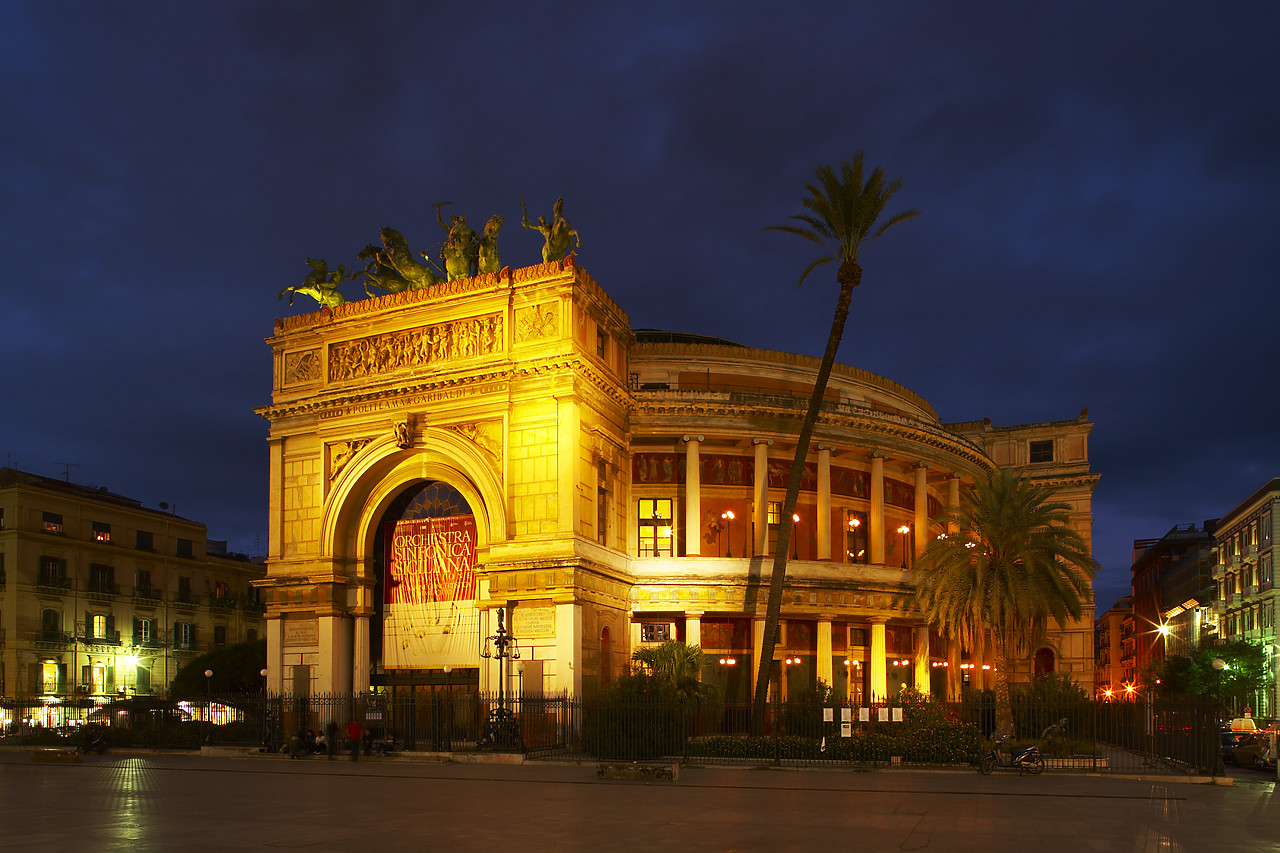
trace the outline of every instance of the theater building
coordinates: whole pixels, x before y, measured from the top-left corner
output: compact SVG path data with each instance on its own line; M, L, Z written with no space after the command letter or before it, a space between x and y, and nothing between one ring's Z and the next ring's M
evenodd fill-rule
M270 688L290 692L412 691L447 682L497 690L500 670L490 657L500 611L522 654L505 688L590 695L626 669L633 649L669 638L700 645L708 654L703 678L723 684L728 700L746 699L760 652L767 583L787 474L819 359L692 335L633 330L623 310L571 259L351 303L277 321L272 338L273 401L258 411L270 422L270 557L262 591L267 608ZM821 681L860 703L907 687L953 697L964 683L993 684L991 645L966 650L929 630L912 604L912 565L964 489L996 467L1011 467L1055 487L1072 508L1074 527L1089 540L1094 475L1088 468L1088 416L1008 428L981 421L945 424L926 400L896 382L850 366L835 365L803 480L774 670L774 695L787 696ZM1062 671L1093 688L1092 603L1078 623L1058 626L1012 675Z

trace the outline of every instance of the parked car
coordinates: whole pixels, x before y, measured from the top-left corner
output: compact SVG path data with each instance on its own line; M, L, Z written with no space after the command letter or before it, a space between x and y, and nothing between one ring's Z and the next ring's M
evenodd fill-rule
M1234 763L1234 751L1242 734L1233 731L1228 727L1224 727L1221 734L1221 752L1223 763Z
M1256 731L1249 733L1243 733L1236 736L1236 742L1231 751L1230 759L1223 758L1241 767L1252 767L1263 770L1276 768L1276 756L1272 753L1270 733L1266 731Z

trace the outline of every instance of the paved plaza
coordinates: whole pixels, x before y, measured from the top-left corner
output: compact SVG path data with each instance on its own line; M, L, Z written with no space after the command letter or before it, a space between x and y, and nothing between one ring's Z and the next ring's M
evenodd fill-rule
M976 772L905 771L873 773L682 768L677 782L598 781L594 766L534 763L521 766L417 763L400 760L328 761L167 755L86 757L82 764L35 764L24 751L0 751L0 849L50 851L296 849L328 850L769 851L797 850L1060 851L1274 851L1280 848L1280 804L1273 780L1255 776L1230 787L1182 783L1168 779L1132 780L1066 775L980 777Z

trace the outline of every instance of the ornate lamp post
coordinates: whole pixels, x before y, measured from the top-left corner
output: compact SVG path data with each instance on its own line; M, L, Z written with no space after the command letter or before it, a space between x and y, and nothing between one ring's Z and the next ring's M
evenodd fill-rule
M1214 775L1226 774L1222 753L1222 707L1221 692L1222 670L1228 667L1226 663L1222 658L1216 658L1210 663L1217 674L1216 697L1216 724L1213 742L1215 767Z
M793 513L793 520L792 541L793 549L792 560L798 560L798 524L800 520L800 517L798 513Z
M267 683L268 669L264 667L260 671L260 675L263 680L263 709L262 713L263 729L263 742L264 748L269 748L268 715L268 692Z
M726 510L721 515L721 519L725 521L727 545L725 557L732 558L731 550L732 546L731 523L735 516L732 510Z
M207 723L206 736L206 745L211 743L212 726L211 703L211 678L213 674L212 669L207 669L203 672L206 678L206 719Z
M499 666L499 698L498 707L490 711L485 733L480 741L482 745L503 749L510 749L519 745L521 741L518 722L505 705L505 685L508 678L509 661L521 659L518 642L504 627L505 608L499 608L496 634L487 637L480 653L481 657L497 659Z
M905 571L907 567L907 537L910 532L910 527L904 524L896 530L902 535L902 567Z

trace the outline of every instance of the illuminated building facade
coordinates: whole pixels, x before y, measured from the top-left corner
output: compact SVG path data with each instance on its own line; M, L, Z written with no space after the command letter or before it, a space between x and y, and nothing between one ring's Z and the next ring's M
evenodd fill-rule
M760 652L768 573L787 473L819 360L705 337L631 329L629 316L572 259L485 275L278 320L273 337L273 401L258 411L270 422L270 524L267 603L270 688L298 692L409 690L447 682L498 689L498 665L482 656L502 614L522 649L510 688L589 695L626 669L633 649L670 638L701 646L708 654L703 678L721 683L729 700L745 699ZM1088 417L1002 428L985 421L945 424L925 399L889 379L836 364L803 479L774 670L775 695L787 696L822 681L857 702L907 687L953 696L963 683L994 684L992 648L962 649L931 632L912 607L910 576L916 557L943 528L937 518L968 486L1000 465L1053 486L1072 508L1072 525L1089 541L1094 476L1088 468ZM1093 687L1093 613L1090 601L1082 621L1053 627L1044 645L1015 667L1015 680L1055 670Z
M1277 518L1280 513L1280 478L1273 478L1220 520L1216 533L1217 558L1213 573L1217 594L1216 598L1220 635L1223 640L1246 640L1263 644L1271 683L1255 697L1252 709L1256 716L1272 717L1277 715L1277 670L1280 665L1280 645L1276 632L1277 598L1274 581L1274 546L1277 536Z
M1125 595L1098 617L1095 628L1095 646L1097 659L1095 681L1095 687L1098 697L1114 698L1125 693L1127 686L1133 685L1133 661L1131 653L1126 657L1126 639L1130 639L1129 644L1131 648L1132 616L1131 598Z
M0 469L0 695L11 698L40 697L50 701L164 694L179 667L210 648L262 636L266 624L253 581L265 575L262 566L226 555L225 543L207 540L205 526L170 513L145 508L138 501L109 492L5 468Z

